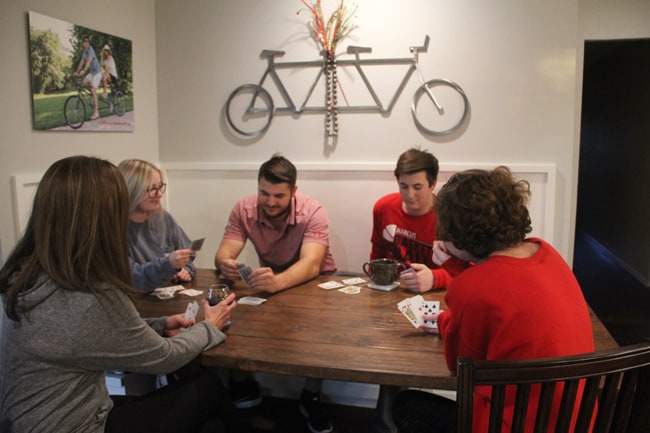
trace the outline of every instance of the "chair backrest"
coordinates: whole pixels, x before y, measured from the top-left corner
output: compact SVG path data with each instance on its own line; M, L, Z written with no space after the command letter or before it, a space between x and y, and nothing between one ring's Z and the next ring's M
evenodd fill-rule
M458 364L457 383L458 433L472 433L474 394L477 386L492 386L488 429L484 427L477 430L493 433L501 432L506 391L516 390L511 432L534 433L525 430L526 416L535 415L535 433L552 431L577 433L588 432L593 421L593 433L650 433L650 343L636 345L582 355L529 360L505 361L474 361L469 358L460 358ZM562 394L555 430L548 430L552 407L557 392ZM535 389L540 400L534 408L529 408L531 389ZM570 430L574 421L575 428Z

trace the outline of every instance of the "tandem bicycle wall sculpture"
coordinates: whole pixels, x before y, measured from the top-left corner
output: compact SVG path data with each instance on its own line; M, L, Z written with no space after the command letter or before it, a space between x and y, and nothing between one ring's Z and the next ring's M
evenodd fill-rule
M423 46L410 46L411 57L382 59L362 59L360 54L371 53L371 47L348 46L346 53L354 57L347 59L336 59L324 50L322 60L276 63L275 58L284 55L285 51L263 50L260 57L267 59L267 67L258 83L244 84L236 88L230 95L226 104L226 119L232 129L243 136L253 137L266 133L274 116L280 113L299 115L307 112L326 113L326 132L329 137L338 136L338 125L337 114L348 112L377 112L385 115L390 113L407 83L415 71L421 84L414 93L411 108L413 119L418 129L424 134L434 136L441 136L449 134L459 129L467 119L469 108L469 101L463 89L455 82L442 78L436 78L425 81L419 63L419 54L427 51L430 37L426 35ZM326 72L333 67L347 66L355 68L366 87L374 103L373 105L337 105L335 91L333 100L327 101L322 105L308 105L315 88L324 76L331 80L332 75ZM373 86L364 71L364 66L376 66L380 65L409 65L401 82L387 104L379 98ZM318 68L319 70L304 99L297 104L287 90L278 73L279 69L298 69L301 68ZM270 80L276 86L277 92L281 95L284 105L276 105L271 95L263 86L268 85ZM326 83L328 88L336 85L336 76L334 72L334 83Z

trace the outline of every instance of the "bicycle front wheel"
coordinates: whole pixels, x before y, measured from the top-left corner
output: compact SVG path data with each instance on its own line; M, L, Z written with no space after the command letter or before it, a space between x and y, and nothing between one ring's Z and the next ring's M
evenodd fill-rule
M113 109L115 113L119 116L121 116L125 113L126 109L126 99L122 91L115 91L113 97Z
M260 135L266 132L270 125L274 112L274 104L271 95L262 87L256 84L245 84L235 89L230 95L226 104L226 113L227 121L231 128L238 133L245 136L252 137Z
M414 121L421 132L428 135L439 136L450 134L460 128L466 120L469 110L469 101L463 89L453 81L444 79L433 79L422 84L415 93L411 109Z
M80 96L76 95L72 95L67 98L64 104L64 117L67 125L74 129L77 129L81 127L85 121L86 117L86 109L85 104Z

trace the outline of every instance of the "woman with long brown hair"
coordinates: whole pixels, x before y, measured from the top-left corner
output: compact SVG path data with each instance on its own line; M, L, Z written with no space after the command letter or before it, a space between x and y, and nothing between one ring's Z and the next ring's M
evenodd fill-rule
M24 234L0 271L0 293L4 307L0 337L0 430L10 432L137 432L201 431L205 425L215 426L230 423L230 405L217 379L205 376L158 390L142 398L114 403L106 390L104 375L105 370L123 370L155 374L171 372L188 363L203 351L222 343L226 337L222 330L236 304L233 295L213 308L203 301L205 320L195 325L181 314L154 319L142 319L128 297L132 287L127 248L128 194L122 175L111 162L91 157L75 156L56 161L45 173L36 192L32 213Z

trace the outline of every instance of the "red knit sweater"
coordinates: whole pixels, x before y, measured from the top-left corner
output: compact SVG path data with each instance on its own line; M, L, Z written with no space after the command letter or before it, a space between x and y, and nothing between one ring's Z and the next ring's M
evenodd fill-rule
M587 305L577 281L570 268L560 255L546 241L531 237L528 241L539 243L541 248L533 257L522 259L496 255L456 276L449 286L446 296L447 310L441 313L438 319L440 335L444 339L446 360L450 370L456 371L458 356L467 356L477 360L506 360L540 358L586 353L594 351L593 333ZM487 418L490 402L489 389L476 391L474 405L474 432L487 431ZM532 431L533 419L527 419L531 426L525 431ZM504 417L504 424L510 425L510 420ZM510 403L514 406L514 396L510 396Z

